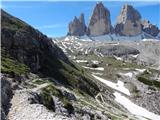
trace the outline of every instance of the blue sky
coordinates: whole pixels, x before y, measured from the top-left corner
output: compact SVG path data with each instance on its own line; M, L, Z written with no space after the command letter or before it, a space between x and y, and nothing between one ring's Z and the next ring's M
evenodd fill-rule
M75 16L79 16L82 11L85 15L85 20L87 25L88 24L89 19L92 13L92 11L96 3L96 1L78 1L80 2L74 1L22 1L18 2L13 0L12 2L6 0L2 2L2 8L8 12L9 13L21 19L39 30L48 36L56 37L59 36L63 36L67 34L68 28L68 24L74 17ZM114 26L116 21L117 16L118 16L123 5L123 4L127 3L132 5L140 12L143 19L148 19L151 23L156 24L160 29L160 2L156 1L152 2L143 1L133 2L132 0L127 2L119 1L105 1L103 2L106 7L110 10L111 16L112 25Z

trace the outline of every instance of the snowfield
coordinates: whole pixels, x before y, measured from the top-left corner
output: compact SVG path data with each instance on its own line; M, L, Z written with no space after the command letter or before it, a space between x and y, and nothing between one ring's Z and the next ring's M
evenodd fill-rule
M160 116L149 111L144 108L141 107L135 104L130 100L126 97L122 95L118 92L115 92L114 94L115 98L115 102L116 101L126 108L129 112L135 115L139 118L140 118L140 120L147 118L153 120L160 120ZM103 83L104 83L108 86L127 95L130 95L130 93L128 89L124 87L124 83L121 81L119 81L116 83L111 82L97 76L93 74L92 75L92 76ZM129 72L127 75L131 75ZM140 71L142 72L141 68Z
M84 66L81 66L86 69L95 70L104 71L104 68L102 67L93 68Z
M140 55L138 54L134 55L129 55L132 56L134 58L136 58Z
M94 40L99 41L97 40L101 41L110 40L110 41L114 40L118 41L119 40L123 41L128 40L136 41L134 40L140 40L142 36L142 34L135 36L130 37L132 36L128 37L130 36L121 36L113 34L107 34L109 35L104 35L93 37L91 37L93 41Z
M117 60L124 60L120 57L118 57L114 55L114 58Z
M148 110L145 109L137 105L132 102L127 98L121 95L120 93L116 92L114 93L115 99L116 101L122 105L130 112L135 115L140 116L146 118L148 118L152 120L160 120L160 116L148 111Z
M84 35L85 36L81 36L80 39L82 41L92 41L88 36Z
M112 88L125 94L130 96L130 93L128 89L126 88L125 87L123 82L118 80L118 81L119 82L115 83L112 82L99 77L93 74L92 75L92 76L101 82Z
M141 73L142 73L147 69L134 69L137 71Z
M85 60L76 60L77 63L87 63L89 61Z
M99 64L99 61L95 60L90 61L94 64Z
M132 78L133 74L132 72L127 72L129 73L125 73L124 76Z
M142 41L158 41L160 40L152 39L142 39Z

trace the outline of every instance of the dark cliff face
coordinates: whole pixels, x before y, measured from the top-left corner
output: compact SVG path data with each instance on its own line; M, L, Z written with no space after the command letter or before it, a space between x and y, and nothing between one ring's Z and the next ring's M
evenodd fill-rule
M12 57L25 64L30 67L32 72L37 72L43 70L44 68L45 63L49 63L47 59L52 58L53 60L55 59L59 59L66 62L66 63L70 63L68 59L61 50L61 49L54 44L51 39L47 38L47 37L37 30L33 28L29 25L20 20L19 19L12 16L5 12L6 11L1 10L2 16L2 29L1 27L2 34L1 39L2 37L2 49L4 50L4 54L8 54Z
M2 56L3 69L2 72L11 71L15 74L15 70L20 66L22 66L22 65L18 63L21 63L29 67L31 72L36 73L47 76L52 77L58 81L59 82L66 86L69 86L76 89L87 93L91 95L92 95L99 90L96 84L92 82L88 76L84 76L80 68L79 68L70 61L58 46L53 43L51 39L48 38L40 32L24 22L15 17L12 16L5 12L6 11L1 10L1 15L2 25L1 30L2 34L1 38ZM11 67L6 64L10 63L14 67ZM20 68L20 70L17 70L18 73L22 73ZM15 63L19 64L19 66L14 66ZM16 60L16 62L14 62L9 58ZM7 68L4 70L5 66L10 68ZM25 67L23 66L22 70Z

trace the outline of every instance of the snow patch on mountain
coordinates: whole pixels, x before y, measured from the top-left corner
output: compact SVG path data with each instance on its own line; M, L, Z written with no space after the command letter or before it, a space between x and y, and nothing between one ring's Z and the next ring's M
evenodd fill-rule
M125 87L123 82L118 80L118 81L119 82L115 83L112 82L99 77L93 74L92 75L92 76L101 82L112 88L125 94L130 96L130 93L128 89L126 88Z
M148 118L152 120L160 120L160 116L148 111L148 110L145 109L135 104L127 98L119 93L117 92L114 93L115 99L116 101L122 105L130 112L135 115L140 116L146 118Z
M104 68L102 67L93 68L91 67L81 66L86 69L95 70L104 71Z

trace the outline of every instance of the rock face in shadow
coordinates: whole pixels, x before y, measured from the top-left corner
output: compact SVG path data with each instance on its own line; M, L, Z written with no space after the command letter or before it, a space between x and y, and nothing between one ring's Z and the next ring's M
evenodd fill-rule
M46 63L50 64L50 62L51 60L56 62L57 60L57 58L68 63L69 63L69 60L68 59L59 47L52 42L52 40L47 37L37 30L33 28L29 25L22 21L17 18L14 17L5 12L6 11L1 10L2 26L1 25L2 37L1 35L2 48L3 52L2 53L4 56L8 54L12 57L16 59L22 63L26 64L31 70L33 72L43 71L46 67Z
M98 2L100 3L97 3L93 11L93 13L89 22L88 31L88 35L93 36L97 36L111 33L113 30L113 29L111 25L110 14L109 10L105 7L104 6L102 3L103 2Z
M157 26L152 24L147 20L143 20L142 23L142 30L147 33L155 37L158 35L159 31L158 27Z
M141 16L139 12L130 5L125 4L122 9L120 15L118 17L117 22L115 26L115 33L120 35L123 36L133 36L137 35L141 33Z
M74 20L69 23L69 30L68 35L78 36L82 36L86 34L86 27L84 18L84 14L82 13L79 18L79 19L75 16Z
M2 77L1 80L1 99L2 97L1 102L1 120L7 120L7 116L10 106L11 106L10 101L12 97L13 94L11 84L7 79L6 77Z

